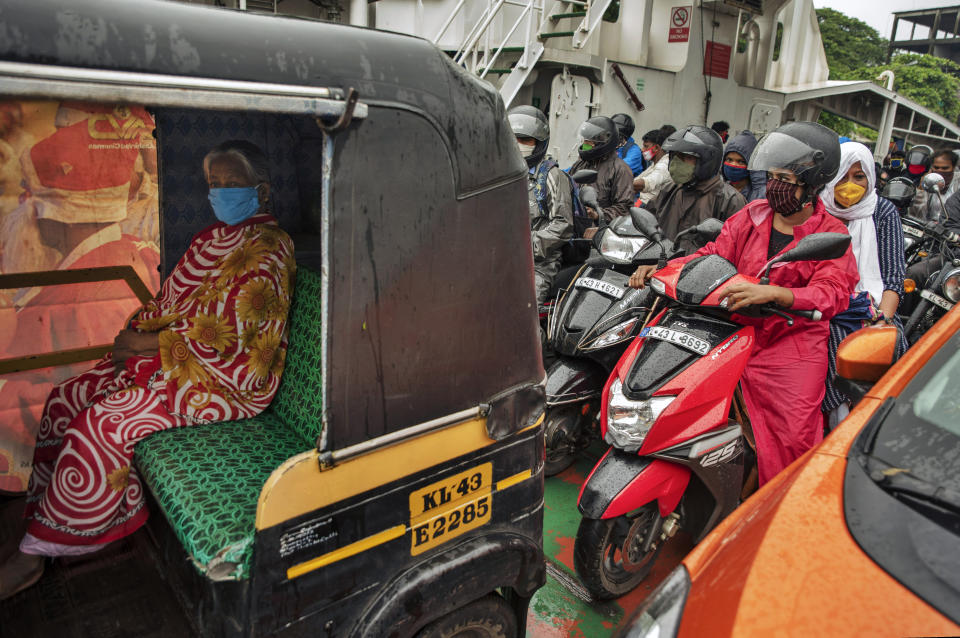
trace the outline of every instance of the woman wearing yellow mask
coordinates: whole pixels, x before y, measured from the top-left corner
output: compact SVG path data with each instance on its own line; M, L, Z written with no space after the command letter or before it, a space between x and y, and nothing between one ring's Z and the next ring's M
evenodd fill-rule
M847 311L836 316L830 321L829 368L822 410L828 415L831 429L848 413L849 399L832 385L836 374L836 349L844 337L861 328L881 320L899 324L897 309L904 290L905 264L901 223L899 214L893 203L877 195L875 188L876 180L874 160L868 147L856 142L846 142L840 145L841 153L840 169L835 177L819 195L827 211L845 223L852 238L852 250L856 259L860 278ZM901 329L898 356L907 346Z

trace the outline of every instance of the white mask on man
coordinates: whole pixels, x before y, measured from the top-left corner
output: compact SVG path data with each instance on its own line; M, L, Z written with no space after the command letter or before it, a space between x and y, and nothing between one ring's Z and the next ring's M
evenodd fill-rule
M524 159L531 156L535 149L535 145L530 145L524 144L518 141L517 144L521 154Z

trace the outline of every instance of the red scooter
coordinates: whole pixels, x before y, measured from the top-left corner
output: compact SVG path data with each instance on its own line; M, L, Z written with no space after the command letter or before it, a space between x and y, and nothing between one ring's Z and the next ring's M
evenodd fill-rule
M838 258L845 253L851 237L838 233L819 233L803 237L794 248L770 261L762 278L740 275L732 263L716 255L702 256L682 265L669 265L656 273L649 283L654 292L668 300L668 308L655 317L626 350L604 387L601 403L601 434L611 446L594 468L581 488L578 503L582 518L575 543L574 562L578 576L597 599L615 598L631 590L647 576L663 543L683 527L698 541L739 504L744 481L745 456L754 454L745 443L745 428L749 436L749 421L742 398L735 402L739 381L754 345L754 327L735 322L720 299L722 290L733 283L767 283L770 268L774 263ZM738 314L777 314L792 324L795 317L819 321L819 311L797 311L767 306L738 310ZM646 211L632 211L636 227L655 231L656 220Z

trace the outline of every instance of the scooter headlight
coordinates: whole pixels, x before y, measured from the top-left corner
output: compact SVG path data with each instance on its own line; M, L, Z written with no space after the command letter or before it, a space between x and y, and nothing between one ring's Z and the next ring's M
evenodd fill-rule
M942 285L942 290L943 296L950 300L951 302L956 303L960 300L960 267L948 272Z
M907 235L905 235L903 239L904 248L904 252L908 252L914 247L918 240L914 237Z
M607 229L602 235L600 243L600 253L609 261L620 264L629 264L635 255L643 249L650 241L644 237L624 237L617 234L611 229Z
M635 452L639 450L648 432L656 420L673 401L676 396L657 396L643 401L634 401L627 398L622 391L622 382L616 378L610 386L607 408L607 429L604 439L607 443L627 452Z
M596 339L591 343L582 349L589 350L601 349L613 344L624 340L628 338L632 335L635 328L640 323L641 317L637 316L617 324L604 332Z
M691 587L690 577L685 567L681 564L672 571L661 584L632 615L620 636L624 638L674 638L677 634L686 600Z

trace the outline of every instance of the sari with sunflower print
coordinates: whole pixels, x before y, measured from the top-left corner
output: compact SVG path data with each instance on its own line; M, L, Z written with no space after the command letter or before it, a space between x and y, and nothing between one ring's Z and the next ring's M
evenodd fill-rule
M132 463L135 443L160 430L197 424L249 418L266 409L276 392L284 365L287 341L287 322L295 265L292 241L270 215L257 215L233 227L219 222L198 233L154 300L145 305L131 325L140 332L158 332L159 352L151 357L131 357L116 375L110 354L92 369L55 387L48 397L40 427L27 499L28 532L21 546L26 552L50 555L73 554L133 533L148 518L139 477Z
M271 216L259 215L233 227L218 223L199 233L164 284L156 299L146 305L131 326L143 332L159 332L159 352L151 364L138 371L136 384L166 394L168 411L197 422L213 422L253 417L267 407L277 390L284 364L287 340L286 321L295 270L292 241Z

